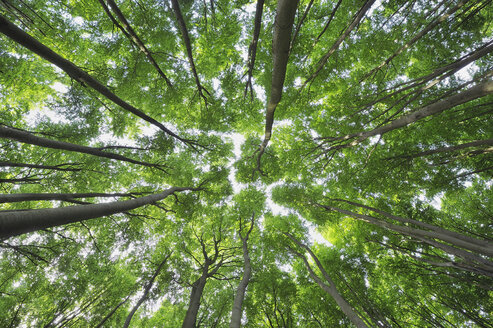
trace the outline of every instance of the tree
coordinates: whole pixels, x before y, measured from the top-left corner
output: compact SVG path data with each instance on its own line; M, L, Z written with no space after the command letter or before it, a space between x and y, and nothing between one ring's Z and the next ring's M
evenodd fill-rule
M489 0L227 1L122 1L118 0L74 1L2 0L0 4L0 327L87 327L492 327L493 262L492 205L493 2Z

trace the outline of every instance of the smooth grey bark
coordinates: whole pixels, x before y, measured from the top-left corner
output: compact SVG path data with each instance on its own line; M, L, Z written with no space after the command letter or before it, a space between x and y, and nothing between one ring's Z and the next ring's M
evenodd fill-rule
M327 52L319 61L317 64L317 67L315 71L303 84L300 89L301 90L311 81L319 74L323 67L327 62L332 55L339 47L342 43L349 35L359 24L373 4L376 0L368 0L364 5L358 12L352 22L348 27L341 35Z
M438 114L446 110L493 93L493 81L485 81L470 88L462 92L441 100L437 101L418 110L395 120L390 123L372 130L351 134L340 137L322 137L317 139L324 141L322 143L356 139L341 145L332 146L325 150L328 151L350 147L356 145L373 136L382 135L393 130L404 127L427 117ZM487 75L491 73L490 71Z
M180 31L184 42L187 53L187 56L193 76L194 76L195 82L200 96L204 101L207 105L207 98L202 91L204 91L208 94L210 93L202 85L199 78L195 65L193 57L191 42L184 18L181 12L180 6L178 0L171 0L172 6L178 25Z
M453 14L459 9L466 4L470 0L462 0L454 6L435 19L422 30L411 39L402 46L384 61L364 76L362 80L366 79L385 66L389 64L392 60L410 47L439 24L445 21ZM445 3L448 1L444 1Z
M141 305L146 299L153 285L156 278L160 272L163 266L167 261L171 255L173 253L169 253L159 265L158 267L149 281L145 286L143 295L141 296L128 315L123 326L121 327L126 328L128 328L132 319L133 316L138 309Z
M325 279L329 284L324 283L314 272L307 259L302 253L292 250L296 255L302 259L309 272L310 275L315 282L326 292L331 296L343 312L356 327L361 328L368 328L368 326L360 317L352 306L347 302L343 296L337 289L334 283L322 265L318 258L308 246L302 243L289 233L284 233L288 238L300 247L307 251L315 262Z
M492 244L486 240L479 239L446 229L440 227L435 225L420 221L412 219L402 217L394 215L384 211L362 204L350 201L343 199L332 199L330 200L344 202L348 204L369 210L385 216L389 218L405 224L413 224L420 227L433 231L442 235L446 235L456 239L462 240L468 243L483 247L486 249L493 249L493 244ZM489 255L493 257L493 254Z
M253 229L254 225L254 213L252 216L250 228L247 232L245 237L242 236L241 231L241 218L240 223L239 235L242 242L243 258L244 259L243 276L237 288L233 304L231 315L230 328L240 328L241 324L242 306L245 295L251 276L252 272L251 261L249 256L248 245L248 241L250 234Z
M94 78L73 63L64 58L22 30L0 14L0 32L19 44L35 53L41 57L55 65L67 73L70 77L79 82L90 87L117 105L155 126L169 135L189 145L194 145L193 141L182 138L167 128L161 123L146 114L123 100Z
M248 54L248 64L247 80L244 92L245 97L250 87L251 98L253 101L253 87L251 82L253 75L253 70L256 58L257 46L261 28L263 8L264 4L264 0L258 0L256 6L256 10L254 22L254 29L252 41L249 47Z
M48 228L105 216L132 210L142 206L154 203L163 199L174 193L189 190L197 190L196 188L178 187L172 187L160 193L124 201L120 201L98 204L83 205L58 208L36 209L16 212L8 211L0 211L0 237L2 239L26 233Z
M208 266L204 266L203 272L199 279L196 280L192 285L192 289L189 302L188 307L182 326L182 328L195 328L196 321L198 312L200 307L201 299L207 280L208 273L207 275Z
M271 82L271 91L267 106L264 139L260 146L257 158L257 168L260 172L260 160L271 138L275 110L281 99L289 56L289 51L291 39L291 34L298 3L298 0L279 0L277 4L272 46L273 68Z
M173 87L169 79L161 69L148 49L142 41L138 36L121 11L114 0L107 0L108 4L114 12L122 24L123 28L121 25L117 25L122 31L125 26L127 33L123 33L128 37L130 37L130 41L134 43L147 58L159 74L165 81L169 87ZM104 4L104 0L100 0L100 3Z
M437 239L447 242L455 246L463 248L473 252L493 257L493 245L482 246L445 234L441 232L424 230L394 224L368 215L356 213L347 210L332 206L318 204L316 205L328 210L332 210L375 225L413 237L426 240L427 243L435 242L432 240ZM484 259L477 255L457 249L456 254L459 252L464 256L479 262L489 265L493 267L493 262ZM453 248L447 248L451 250Z
M52 200L69 201L78 198L105 197L132 197L140 193L18 193L16 194L0 194L0 203L9 203L27 201Z
M95 148L79 145L66 142L53 140L46 138L37 136L31 133L5 126L0 124L0 138L6 138L24 143L30 144L42 147L56 149L64 150L88 154L95 156L111 159L118 160L149 167L160 168L160 166L158 165L139 161L114 153L105 152Z
M391 157L391 159L399 158L410 159L431 155L444 152L452 152L460 150L467 148L485 146L493 146L493 139L486 139L484 140L477 140L453 146L443 147L438 148L407 155L402 155ZM484 151L492 152L493 148L489 148Z
M0 167L15 167L28 168L45 169L59 171L80 171L83 169L74 167L80 165L79 163L66 163L55 165L44 165L25 163L18 163L6 161L0 161Z

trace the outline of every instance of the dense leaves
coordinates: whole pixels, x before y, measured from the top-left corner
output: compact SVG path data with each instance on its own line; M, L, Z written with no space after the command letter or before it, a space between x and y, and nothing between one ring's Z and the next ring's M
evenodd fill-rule
M493 327L493 81L493 2L488 0L276 1L138 1L90 0L76 1L2 0L0 10L0 327L382 327Z

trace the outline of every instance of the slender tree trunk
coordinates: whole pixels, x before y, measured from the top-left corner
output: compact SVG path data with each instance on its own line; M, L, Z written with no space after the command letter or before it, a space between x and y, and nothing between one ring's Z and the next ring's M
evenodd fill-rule
M106 321L124 304L127 302L130 296L127 296L127 297L113 308L101 321L95 328L101 328Z
M315 282L326 292L333 298L342 311L355 326L359 328L369 328L353 308L344 298L342 294L340 294L332 280L321 264L317 256L312 252L310 248L299 241L292 235L288 233L284 233L287 237L300 247L308 251L310 255L316 263L322 274L326 280L330 285L325 284L316 274L311 267L306 257L301 253L293 251L296 255L302 259L309 272L310 275Z
M253 101L253 89L251 79L252 81L253 72L256 56L258 40L260 34L262 19L263 8L264 4L264 0L257 0L255 17L254 22L254 31L252 41L249 47L248 56L248 71L247 75L248 75L244 93L245 97L250 87L251 97Z
M149 167L159 168L159 165L139 161L114 153L105 152L95 148L79 145L66 142L53 140L37 136L28 132L4 126L0 124L0 137L14 140L20 142L47 148L57 149L89 154L95 156L111 159L118 160Z
M389 57L379 65L373 69L362 78L365 79L373 74L385 66L389 64L392 60L410 47L425 35L438 25L446 20L459 9L470 0L462 0L458 4L451 8L429 24L409 41L402 46Z
M115 1L111 0L107 0L109 5L115 13L116 15L128 32L126 35L130 36L130 40L136 44L142 53L147 57L149 61L154 67L158 73L165 81L170 88L172 86L170 81L165 74L161 69L153 57L148 49L142 41L137 35L134 30L125 17L117 5Z
M253 214L250 228L247 233L245 237L242 237L241 232L241 224L240 226L239 234L242 241L242 245L244 262L244 270L242 279L239 284L235 296L231 315L230 328L240 328L241 324L242 309L242 305L252 272L251 261L249 255L248 246L247 242L250 234L254 226L254 214Z
M301 87L300 90L302 89L312 80L319 74L323 67L327 62L330 57L339 47L342 43L349 35L354 28L359 24L373 4L376 0L368 0L364 5L358 12L352 22L336 41L324 56L318 61L317 67L315 71L304 83Z
M0 203L8 203L28 201L53 200L66 201L70 201L76 198L108 197L132 197L137 194L131 193L19 193L17 194L0 194Z
M198 312L200 307L201 297L207 281L208 271L208 266L206 265L200 278L193 283L188 308L183 323L182 328L195 328L196 321Z
M391 159L398 158L412 159L444 152L453 152L467 148L475 147L488 146L493 146L493 139L487 139L485 140L478 140L474 141L453 146L437 148L438 149L429 150L417 153L406 155L401 155L392 157ZM488 152L491 148L486 149Z
M369 223L413 237L429 239L438 239L449 243L458 247L460 247L476 253L483 254L487 256L493 257L493 246L489 243L485 246L477 245L477 243L473 243L451 236L440 231L430 231L413 228L406 226L402 226L390 223L386 221L367 215L356 213L333 206L322 205L318 205L328 210L333 210L343 214L345 214L357 219L365 221ZM481 258L475 255L473 256L479 259ZM489 260L488 262L493 265Z
M123 100L113 93L109 89L87 73L71 62L59 55L49 48L35 39L13 24L0 14L0 32L4 34L11 39L52 63L67 73L70 77L79 82L90 87L119 106L162 130L167 134L187 144L194 143L190 140L181 138L166 127L161 123L146 114Z
M476 85L467 90L436 102L426 106L416 111L395 120L388 124L369 131L365 131L340 137L332 138L328 138L324 137L320 138L326 142L332 142L342 140L347 140L357 138L356 140L340 145L329 147L327 151L350 147L356 145L373 136L382 135L393 130L404 127L427 117L438 114L446 110L493 93L493 81L487 81Z
M71 206L60 208L54 208L30 210L15 212L7 211L0 211L0 238L7 238L18 235L43 229L110 215L127 211L162 200L174 193L187 190L198 190L193 188L174 187L164 191L164 192L129 200L98 204Z
M131 310L127 317L123 326L123 328L128 328L132 319L133 316L138 309L141 305L147 298L156 278L161 270L163 266L171 255L171 253L169 253L160 264L147 284L144 290L144 292L135 305Z
M264 152L271 138L274 115L276 108L281 99L284 83L289 55L289 50L291 38L291 34L298 3L298 0L280 0L277 2L276 17L274 27L272 47L273 67L271 83L271 90L266 113L265 133L263 142L260 146L259 153L257 159L257 169L260 169L260 159Z
M75 163L67 163L55 165L43 165L24 163L17 163L6 161L0 161L0 167L15 167L28 168L45 169L57 171L80 171L83 169L74 167L75 166L79 165L81 164Z

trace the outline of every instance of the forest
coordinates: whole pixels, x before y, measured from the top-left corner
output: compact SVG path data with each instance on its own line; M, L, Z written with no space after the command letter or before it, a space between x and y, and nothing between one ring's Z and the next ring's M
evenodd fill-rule
M456 328L493 326L493 0L0 0L0 327L204 327L301 327Z

